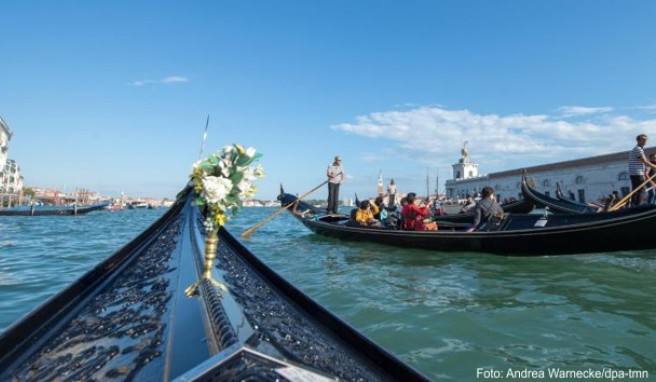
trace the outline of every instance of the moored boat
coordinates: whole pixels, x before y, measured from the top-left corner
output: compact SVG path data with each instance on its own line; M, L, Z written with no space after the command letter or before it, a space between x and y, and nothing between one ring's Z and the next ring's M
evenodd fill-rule
M87 205L72 205L62 206L40 205L17 206L6 208L0 208L0 216L42 216L65 215L74 215L85 214L94 211L103 209L110 205L108 201L95 204Z
M530 201L537 206L544 208L548 208L550 212L556 213L573 214L583 214L599 212L602 208L597 206L592 206L587 204L579 203L563 198L554 198L538 191L529 184L526 174L522 174L521 187L521 192L525 199Z
M573 195L570 191L570 197L566 197L562 191L560 185L560 183L556 183L556 190L555 192L556 198L562 201L566 201L572 204L577 205L581 207L586 207L590 209L590 212L598 211L606 207L600 203L590 202L592 203L583 203L572 199Z
M140 201L136 200L138 201L133 201L126 203L126 207L129 209L145 209L150 208L150 204L148 202L142 201Z
M0 380L121 380L156 381L177 379L185 381L218 380L288 381L301 380L421 381L428 379L393 356L319 305L264 264L225 229L220 229L216 258L217 267L210 268L212 278L228 288L220 290L207 279L202 279L204 246L203 219L189 187L162 217L146 230L70 286L18 321L0 335ZM186 287L199 280L196 298L187 298Z
M445 252L457 251L466 252L481 252L502 255L531 256L544 255L556 255L652 249L656 248L656 235L652 234L656 224L656 206L647 205L624 209L619 211L583 214L506 214L500 223L475 232L465 232L465 225L451 224L449 228L444 225L437 231L408 231L362 227L350 223L350 217L343 215L324 216L302 201L297 203L297 198L292 194L282 193L279 198L284 205L295 204L288 209L300 222L313 232L325 236L343 240L368 242Z

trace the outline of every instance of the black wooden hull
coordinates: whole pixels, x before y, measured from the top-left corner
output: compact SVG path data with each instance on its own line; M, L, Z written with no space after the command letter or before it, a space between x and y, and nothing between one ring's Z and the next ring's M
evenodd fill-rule
M202 220L188 189L185 194L151 227L73 284L24 317L0 335L0 380L122 380L159 381L177 378L190 381L209 380L294 380L292 373L310 378L320 376L345 380L428 380L420 374L395 358L312 300L261 262L225 230L221 230L213 278L227 286L228 292L221 291L206 280L199 285L199 297L188 298L183 291L203 273L204 238L201 232Z
M530 200L532 202L537 206L544 208L548 208L551 213L575 214L594 213L600 209L579 203L573 202L566 199L554 198L539 192L534 188L529 185L525 176L522 176L521 189L524 199Z
M535 207L533 203L529 200L525 199L521 199L513 202L505 203L501 205L502 209L507 213L528 213L532 211ZM438 222L461 223L466 223L471 224L474 220L475 214L472 212L466 213L445 215L435 216L433 219Z
M43 206L39 205L29 206L20 206L8 208L0 208L0 216L47 216L70 215L76 215L88 213L94 211L100 210L109 205L109 202L98 203L98 204L78 206Z
M651 249L656 249L656 235L652 234L656 226L656 209L652 206L643 206L615 212L589 214L551 215L544 219L541 215L523 214L508 214L499 230L486 232L467 232L452 230L442 230L426 232L378 229L353 226L346 223L349 217L328 217L322 218L302 216L298 211L303 211L303 205L291 213L311 231L324 236L350 241L368 242L443 252L481 252L500 255L527 256L576 254ZM287 204L294 196L280 198Z

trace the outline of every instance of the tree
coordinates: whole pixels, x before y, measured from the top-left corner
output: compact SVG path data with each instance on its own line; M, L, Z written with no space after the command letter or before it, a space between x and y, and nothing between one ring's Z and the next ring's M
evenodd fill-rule
M25 197L29 196L30 198L34 198L34 197L36 193L34 189L30 187L23 187L22 190L22 192Z

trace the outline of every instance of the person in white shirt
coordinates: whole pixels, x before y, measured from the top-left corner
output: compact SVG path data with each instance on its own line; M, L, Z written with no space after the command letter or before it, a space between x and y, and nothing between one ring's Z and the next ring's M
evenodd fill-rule
M340 185L342 184L344 179L344 175L343 168L341 164L341 159L339 156L335 156L334 161L327 169L328 185L328 199L327 214L338 214L339 189Z
M631 205L636 206L644 203L646 191L644 185L646 167L656 168L656 165L647 160L643 149L647 141L647 137L645 134L641 134L636 137L637 144L631 151L629 157L628 166L633 195L631 197Z

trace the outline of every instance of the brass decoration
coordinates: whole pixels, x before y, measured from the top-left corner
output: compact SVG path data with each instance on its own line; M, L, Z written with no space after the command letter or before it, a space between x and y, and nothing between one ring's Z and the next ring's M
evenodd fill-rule
M228 290L226 286L212 278L212 272L217 250L219 238L216 231L209 232L205 239L205 260L203 273L200 279L184 290L187 297L190 297L199 295L198 288L200 284L203 280L208 280L213 285L224 291Z

